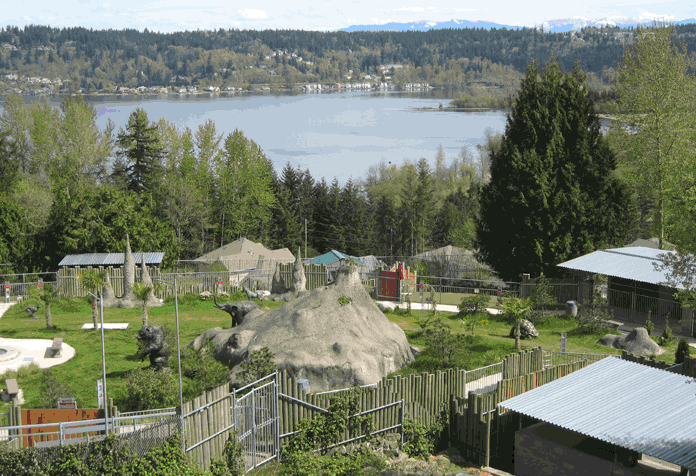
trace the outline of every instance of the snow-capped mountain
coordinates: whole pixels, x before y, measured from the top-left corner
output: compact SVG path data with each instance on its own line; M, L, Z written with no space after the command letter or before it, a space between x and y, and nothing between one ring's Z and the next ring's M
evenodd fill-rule
M441 22L431 21L419 21L404 23L393 22L389 23L373 25L354 25L337 31L427 31L433 29L462 28L481 28L489 30L492 28L500 29L504 28L511 29L521 29L521 26L514 26L495 23L493 22L479 21L457 20L453 20Z
M539 26L546 32L557 32L576 31L586 27L594 26L599 27L613 27L626 28L639 26L650 26L654 21L663 22L668 22L675 25L696 23L696 19L689 19L678 21L673 17L668 15L653 15L644 13L637 19L630 17L619 16L605 17L600 19L592 20L577 16L569 19L559 19L542 22Z
M568 19L560 19L545 21L535 27L542 28L544 32L560 32L573 31L592 26L608 26L625 28L650 25L654 20L676 24L696 24L696 19L689 19L678 21L673 17L666 15L643 14L637 19L626 17L607 17L594 20L581 17L575 17ZM460 28L480 28L488 30L493 28L500 29L504 28L515 30L523 28L519 25L508 25L485 21L453 20L440 22L434 21L417 21L405 23L392 22L383 24L369 25L354 25L337 31L424 31L435 29Z

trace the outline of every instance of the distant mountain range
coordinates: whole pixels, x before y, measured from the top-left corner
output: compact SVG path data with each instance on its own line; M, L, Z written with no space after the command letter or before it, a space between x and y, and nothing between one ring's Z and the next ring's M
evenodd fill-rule
M519 30L524 26L499 24L495 22L459 20L454 20L438 22L434 21L420 21L404 23L395 22L375 25L354 25L336 31L426 31L434 29L462 28L480 28L488 30L494 28L498 29ZM640 26L647 26L652 23L652 19L645 18L635 19L628 17L610 17L594 20L578 17L567 19L559 19L542 22L536 28L543 28L544 32L560 32L575 31L587 27L595 26L599 27L606 26L625 28ZM686 24L696 24L696 19L689 19L678 21L672 20L667 17L657 18L677 25Z

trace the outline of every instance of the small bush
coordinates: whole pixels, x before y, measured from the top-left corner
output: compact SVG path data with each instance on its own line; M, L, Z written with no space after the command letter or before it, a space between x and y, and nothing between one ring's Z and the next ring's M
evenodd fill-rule
M274 354L270 351L268 347L263 347L262 349L251 352L247 360L246 360L239 365L243 370L243 381L242 386L247 385L268 375L277 370L277 366L273 362Z
M646 319L645 327L647 331L649 336L653 336L652 335L654 328L654 324L650 318L651 316L651 311L649 311L647 321Z
M485 311L486 307L489 303L489 296L481 294L476 294L478 295L473 295L462 298L461 302L458 307L461 314L465 316L475 314L481 311Z
M60 398L73 398L73 397L70 387L63 382L57 379L53 374L50 368L43 370L43 383L41 387L41 401L43 408L49 409L52 408L57 408L57 400Z
M675 364L684 363L686 359L690 354L690 347L687 340L685 338L681 338L678 345L675 355Z
M139 411L151 409L166 408L176 406L178 402L179 389L177 380L169 368L162 371L157 371L151 368L145 369L137 369L129 372L126 385L117 399L117 405L121 411Z
M664 345L668 345L677 339L672 335L672 330L669 326L667 318L665 321L665 327L661 335L658 340L658 344L661 346Z
M204 392L220 386L229 381L231 372L227 366L215 359L214 355L215 351L215 344L207 339L197 351L192 347L184 347L182 351L182 375L185 379L183 393L186 400L196 398Z

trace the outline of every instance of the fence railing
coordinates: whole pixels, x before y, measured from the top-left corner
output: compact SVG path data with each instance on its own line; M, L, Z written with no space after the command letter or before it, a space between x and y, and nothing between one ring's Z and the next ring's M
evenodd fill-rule
M593 363L603 359L607 357L616 356L615 354L605 354L583 353L564 352L566 353L551 351L544 351L544 355L551 357L551 366L559 365L576 362L583 360L587 360Z

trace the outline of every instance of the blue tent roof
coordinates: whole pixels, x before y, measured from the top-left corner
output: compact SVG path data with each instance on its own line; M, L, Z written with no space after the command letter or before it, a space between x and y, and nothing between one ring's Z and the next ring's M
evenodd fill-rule
M346 254L339 252L335 250L332 250L324 254L316 257L311 260L310 263L319 264L323 264L327 266L332 265L341 260L348 259L350 256ZM363 262L359 258L351 257L360 265L365 266Z

